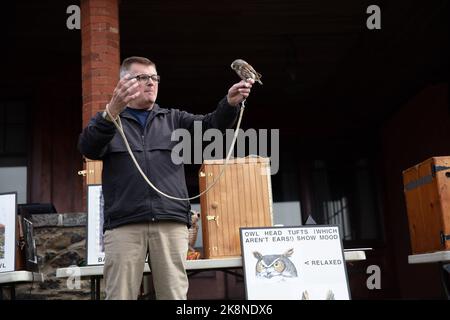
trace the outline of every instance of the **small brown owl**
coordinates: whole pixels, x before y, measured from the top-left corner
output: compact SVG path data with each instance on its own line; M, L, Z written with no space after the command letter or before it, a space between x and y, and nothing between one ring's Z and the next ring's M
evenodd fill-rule
M241 59L236 59L236 60L232 62L231 67L239 76L242 80L246 80L250 78L254 80L262 85L263 84L260 79L261 79L262 75L254 70L254 68L249 64L245 61Z
M197 239L198 233L198 231L199 227L198 222L200 218L200 213L196 211L192 210L190 212L191 216L192 224L190 228L189 229L189 250L191 251L195 251L194 248Z
M195 260L200 258L200 252L196 251L194 247L197 239L199 227L200 212L199 212L192 210L190 212L192 221L192 225L189 229L188 247L187 258L189 260Z

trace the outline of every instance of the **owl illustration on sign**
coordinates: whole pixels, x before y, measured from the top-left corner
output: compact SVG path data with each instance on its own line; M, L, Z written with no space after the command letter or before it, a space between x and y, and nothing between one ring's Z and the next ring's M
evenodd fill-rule
M256 265L256 277L270 279L274 277L291 278L298 276L296 267L293 262L288 258L292 256L294 249L291 248L282 254L263 255L256 251L252 253L257 260Z

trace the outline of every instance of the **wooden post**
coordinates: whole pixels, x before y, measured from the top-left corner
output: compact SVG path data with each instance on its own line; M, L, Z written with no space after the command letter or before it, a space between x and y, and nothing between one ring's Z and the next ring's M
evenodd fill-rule
M92 117L98 112L104 110L106 105L109 101L119 78L120 54L119 19L118 4L118 0L81 0L81 24L82 46L82 85L83 107L82 113L83 123L83 128L87 125ZM86 204L86 181L84 181L83 196L85 206ZM92 166L97 168L101 168L101 164Z

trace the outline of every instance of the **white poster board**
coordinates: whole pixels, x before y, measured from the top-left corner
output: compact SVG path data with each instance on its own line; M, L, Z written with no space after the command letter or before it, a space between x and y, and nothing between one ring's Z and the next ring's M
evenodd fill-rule
M17 193L9 193L5 194L0 194L0 272L15 271L15 263L16 221Z
M342 245L338 226L332 225L316 225L312 226L247 228L240 228L241 243L246 291L246 297L250 300L350 300L350 293Z
M104 264L104 259L105 255L104 251L103 232L103 226L104 220L103 216L104 202L102 190L102 185L88 185L87 202L88 213L87 222L87 265L100 265Z

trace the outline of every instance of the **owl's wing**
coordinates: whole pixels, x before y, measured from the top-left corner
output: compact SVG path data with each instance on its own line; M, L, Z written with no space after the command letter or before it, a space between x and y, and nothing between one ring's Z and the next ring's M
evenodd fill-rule
M243 66L239 66L238 69L235 70L237 74L242 80L246 80L248 77L247 72Z
M242 67L243 72L243 76L246 78L243 80L249 79L247 78L255 79L256 74L255 74L253 69L248 65L246 65Z
M250 73L251 72L255 74L257 74L257 73L251 65L247 64L246 66Z

